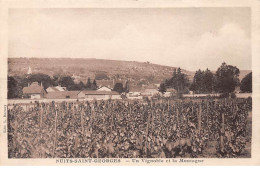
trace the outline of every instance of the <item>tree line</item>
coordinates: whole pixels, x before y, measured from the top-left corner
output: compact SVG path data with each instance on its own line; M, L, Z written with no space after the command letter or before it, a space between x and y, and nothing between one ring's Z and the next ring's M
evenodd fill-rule
M68 91L77 90L96 90L98 87L95 79L92 83L89 77L86 84L84 84L81 80L78 84L74 82L72 77L70 76L62 76L56 75L51 78L49 75L38 73L39 74L34 74L23 76L9 76L8 79L8 98L21 98L23 94L22 90L33 82L36 82L41 83L45 90L49 87L56 86L61 85L59 86L66 87Z
M197 94L208 93L217 93L228 94L234 92L237 87L240 87L240 92L252 92L252 72L247 75L243 78L241 82L239 80L239 76L240 72L238 68L234 66L223 63L222 64L215 73L214 73L208 69L204 71L200 69L196 71L192 81L190 81L187 75L179 68L174 70L172 77L166 80L160 84L159 91L165 93L167 88L173 88L179 93L189 93L189 91L194 91L192 92ZM45 90L46 89L51 86L59 86L66 87L68 91L75 90L96 90L98 86L95 79L91 82L89 77L85 85L82 81L76 84L71 76L67 76L55 75L52 78L48 75L39 73L23 76L8 76L8 98L21 98L23 93L22 94L22 89L33 82L43 83L42 84ZM113 90L121 93L125 92L129 92L129 84L130 83L126 82L125 86L121 83L115 83Z
M97 83L95 79L92 82L90 78L87 79L87 81L85 85L81 80L79 83L75 83L72 77L71 76L67 76L53 75L55 76L51 77L48 75L40 73L36 74L32 74L24 76L8 76L8 99L17 98L22 98L23 92L22 93L23 88L29 86L32 82L36 82L41 83L45 90L49 87L56 86L60 85L62 87L66 87L68 91L79 90L96 90L98 87ZM125 86L121 83L116 83L113 88L113 91L116 91L120 93L129 91L129 86L128 82L126 82Z
M217 70L215 74L208 69L204 70L206 71L200 69L196 71L194 76L192 82L190 82L187 75L182 72L181 68L175 69L171 78L166 80L160 84L159 91L165 93L167 88L173 88L179 93L187 93L190 91L194 91L192 92L197 94L208 93L214 93L229 94L235 91L236 88L239 87L241 92L252 92L252 72L248 74L243 78L241 83L239 79L240 70L235 66L225 64L227 63L223 63Z

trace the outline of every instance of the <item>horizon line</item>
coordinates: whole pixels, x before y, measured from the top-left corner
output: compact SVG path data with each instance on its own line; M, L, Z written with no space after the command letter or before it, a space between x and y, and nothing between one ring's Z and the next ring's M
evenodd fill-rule
M32 58L37 59L47 59L45 58L50 59L69 59L73 60L78 59L85 59L102 60L116 61L127 62L133 62L142 63L146 63L154 65L169 67L174 68L180 68L184 70L192 72L196 72L198 70L202 70L204 69L202 69L200 68L196 70L193 70L185 69L180 66L176 67L177 66L172 66L160 64L154 63L150 61L140 61L126 60L122 60L118 59L120 60L110 59L98 58L82 57L72 57L74 58L70 57L8 57L9 60L9 58L12 59L10 58L16 59L14 58L20 59L18 58L34 59ZM241 69L237 68L240 70L247 71L254 71L251 69ZM204 70L206 70L207 69L211 70L208 68L207 66ZM227 65L231 65L233 64L229 64ZM216 71L214 70L212 70L212 71ZM222 63L224 63L223 61ZM235 67L237 67L236 65Z

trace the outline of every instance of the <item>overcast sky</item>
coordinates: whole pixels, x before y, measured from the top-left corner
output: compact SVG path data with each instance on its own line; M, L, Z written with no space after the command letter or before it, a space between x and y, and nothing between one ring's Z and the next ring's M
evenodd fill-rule
M207 69L216 70L224 60L227 64L236 65L239 69L251 69L250 33L251 28L250 8L169 8L167 9L11 9L9 12L9 57L61 57L84 58L93 58L123 60L136 61L149 61L152 63L184 68L188 70Z

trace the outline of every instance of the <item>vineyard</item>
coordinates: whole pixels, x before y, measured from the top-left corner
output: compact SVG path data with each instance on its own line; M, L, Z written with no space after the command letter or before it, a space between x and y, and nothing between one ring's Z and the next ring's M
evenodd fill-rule
M167 99L161 100L115 101L115 100L84 102L76 102L20 104L9 105L8 110L8 152L9 158L174 158L178 157L191 158L203 157L208 158L218 158L247 157L251 157L251 128L248 116L251 112L252 108L252 99L210 99L171 100Z

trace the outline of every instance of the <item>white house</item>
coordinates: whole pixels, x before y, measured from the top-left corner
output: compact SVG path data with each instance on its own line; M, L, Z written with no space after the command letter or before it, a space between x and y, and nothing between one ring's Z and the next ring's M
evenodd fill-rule
M168 97L173 96L177 94L177 91L173 88L167 88L165 93L164 94L165 97Z
M128 93L127 92L127 97L137 97L141 95L141 91L140 93L141 88L131 88L130 86L130 89Z
M141 93L141 95L146 96L153 96L157 94L159 94L159 93L158 89L145 89L144 92Z
M54 88L58 89L60 91L67 91L67 88L66 87L62 87L59 85Z
M159 92L159 91L156 85L151 85L147 86L144 90L145 91L142 91L141 95L146 96L153 96L160 93Z
M112 91L112 88L106 86L102 86L95 91Z
M63 91L67 91L66 87L57 86L55 87L48 87L46 90L48 93L51 92Z

